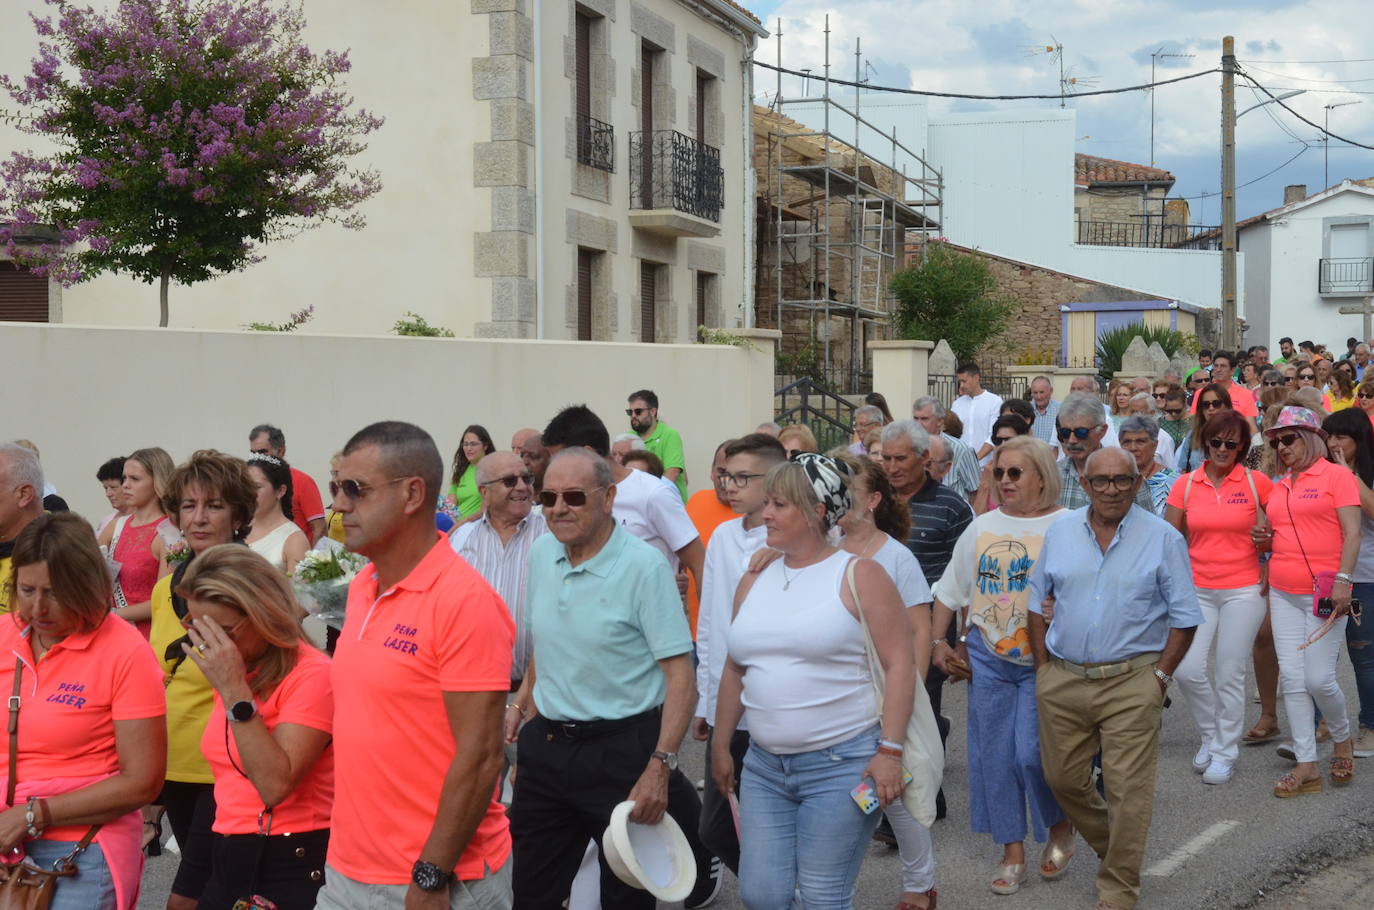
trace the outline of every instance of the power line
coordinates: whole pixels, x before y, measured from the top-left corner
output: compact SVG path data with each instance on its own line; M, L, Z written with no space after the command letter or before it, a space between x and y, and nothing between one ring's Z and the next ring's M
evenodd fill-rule
M1308 140L1301 138L1289 127L1284 123L1270 110L1268 103L1260 103L1259 106L1273 123L1282 131L1305 146L1308 145ZM1260 102L1260 95L1253 87L1249 87L1252 94L1257 102Z
M1349 145L1374 151L1374 146L1348 139L1332 132L1308 119L1291 108L1266 88L1242 70L1239 74L1248 81L1257 87L1276 103L1298 119L1316 129L1325 136L1345 143Z
M804 72L781 67L755 59L753 64L772 71L817 81L825 81L842 86L875 91L945 98L977 100L1059 100L1063 97L1059 94L993 95L940 92L888 86L880 86L835 78L827 80L809 71ZM1066 96L1076 98L1134 92L1185 81L1220 72L1220 67L1166 80L1119 88L1077 92Z
M1374 77L1355 79L1320 79L1300 76L1290 73L1283 73L1248 64L1249 68L1272 76L1305 82L1310 82L1322 84L1348 84L1374 82Z
M1338 64L1351 63L1374 62L1374 58L1357 58L1355 59L1311 60L1263 60L1253 61L1239 60L1236 62L1249 65L1255 62L1282 65Z
M1263 180L1285 168L1311 149L1311 146L1304 145L1296 154L1283 163L1264 174L1238 185L1236 189L1243 188ZM1172 197L1190 200L1208 198L1222 195L1220 191L1212 193L1203 193L1191 196L1181 197Z

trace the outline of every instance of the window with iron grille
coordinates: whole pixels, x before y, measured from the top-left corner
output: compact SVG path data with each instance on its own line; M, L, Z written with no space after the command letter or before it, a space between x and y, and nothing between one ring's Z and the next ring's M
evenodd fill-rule
M614 131L612 126L592 116L592 55L593 33L601 17L592 16L579 8L575 14L575 116L577 155L579 163L610 172L614 172Z

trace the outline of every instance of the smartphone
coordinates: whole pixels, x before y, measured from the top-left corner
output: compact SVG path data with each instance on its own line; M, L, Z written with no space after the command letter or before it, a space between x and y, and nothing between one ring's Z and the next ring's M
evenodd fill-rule
M1318 599L1315 615L1321 618L1328 618L1333 613L1334 607L1332 599L1328 597Z
M869 781L865 780L851 790L851 796L862 812L866 815L871 814L879 808L879 801Z

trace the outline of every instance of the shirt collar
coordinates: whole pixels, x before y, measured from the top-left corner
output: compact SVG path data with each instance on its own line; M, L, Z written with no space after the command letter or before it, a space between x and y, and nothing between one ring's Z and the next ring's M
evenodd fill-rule
M445 566L456 555L444 534L435 530L435 543L417 565L402 579L389 590L407 590L417 592L422 592L430 589ZM370 577L375 590L377 582L375 567Z
M580 572L587 572L602 578L609 578L625 547L629 534L616 523L611 535L598 552L589 559L576 566L571 565L565 544L559 543L560 553L555 561L565 573Z
M912 495L911 501L924 501L934 498L940 486L940 482L927 472L927 479L925 484Z

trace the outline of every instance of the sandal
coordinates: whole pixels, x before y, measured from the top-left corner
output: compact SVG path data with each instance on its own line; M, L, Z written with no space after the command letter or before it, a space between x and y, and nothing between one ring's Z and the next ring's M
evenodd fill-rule
M1291 798L1297 796L1322 792L1323 787L1321 777L1316 777L1302 782L1291 772L1282 776L1273 788L1273 796L1280 798Z
M1056 842L1052 837L1047 844L1040 859L1039 873L1044 880L1051 881L1056 880L1066 873L1069 863L1075 854L1076 848L1075 834L1072 830L1064 842ZM1046 872L1048 866L1051 871Z
M149 857L161 856L162 850L161 839L163 831L160 818L159 820L146 820L142 823L152 829L152 838L143 844L143 849L144 854Z
M1000 895L1011 895L1018 892L1026 878L1026 864L1021 862L1016 864L999 864L998 873L991 883L990 887L993 893Z
M1269 723L1265 723L1262 715L1260 719L1243 737L1243 741L1249 744L1259 744L1269 742L1278 738L1282 735L1276 718L1271 718Z
M1350 784L1354 777L1354 758L1335 756L1330 761L1330 778L1333 786L1345 786Z
M1314 735L1316 743L1323 743L1329 741L1331 737L1328 726L1324 718L1318 722Z
M936 910L938 897L938 892L933 888L928 891L920 894L927 898L927 902L923 908L919 905L904 901L898 901L895 906L894 910Z

